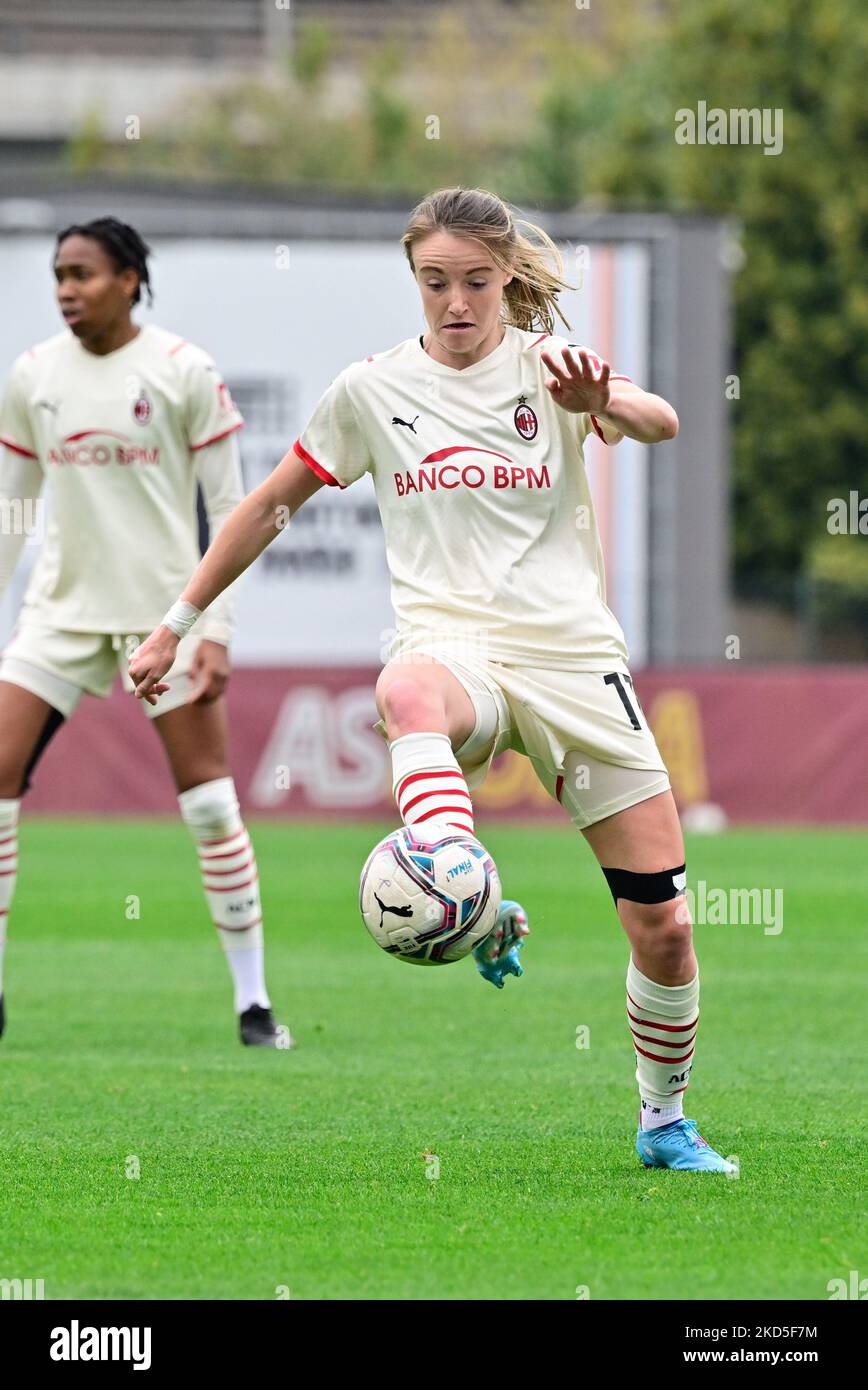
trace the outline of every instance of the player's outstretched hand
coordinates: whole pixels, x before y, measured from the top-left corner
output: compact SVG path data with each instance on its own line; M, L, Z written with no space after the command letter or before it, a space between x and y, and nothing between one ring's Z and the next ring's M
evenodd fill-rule
M609 404L610 396L609 378L611 369L608 362L600 361L598 372L587 351L579 348L577 357L567 348L563 348L563 361L559 361L549 352L541 351L541 358L552 375L544 384L557 405L572 413L589 413L596 414L604 412Z
M167 627L160 625L131 655L128 666L130 676L136 687L135 697L145 699L150 705L155 705L159 695L171 688L161 680L175 662L179 638Z

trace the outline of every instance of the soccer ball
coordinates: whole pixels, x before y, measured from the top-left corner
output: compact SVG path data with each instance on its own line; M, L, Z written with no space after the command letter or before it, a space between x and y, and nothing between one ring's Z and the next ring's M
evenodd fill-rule
M457 831L437 840L429 840L405 825L385 837L371 852L362 871L360 883L360 908L365 925L377 944L400 960L422 965L438 965L460 960L493 930L502 897L499 875L491 855L473 835Z

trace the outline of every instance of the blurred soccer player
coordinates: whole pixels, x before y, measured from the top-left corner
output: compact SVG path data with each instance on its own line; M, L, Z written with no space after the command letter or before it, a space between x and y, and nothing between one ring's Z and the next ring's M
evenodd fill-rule
M296 510L322 484L345 487L369 471L375 483L391 575L398 634L376 689L382 729L389 741L396 799L404 822L440 834L474 829L470 790L482 781L495 754L510 746L529 757L538 776L584 835L602 866L632 948L626 987L641 1103L637 1150L646 1166L725 1171L730 1168L683 1115L683 1099L694 1058L699 985L686 902L683 839L666 769L633 690L623 632L605 601L605 573L583 460L583 441L592 430L610 446L625 436L650 444L673 438L679 425L671 405L611 371L608 363L552 334L563 265L548 236L530 223L523 234L503 201L482 190L445 189L426 198L411 214L402 242L422 300L428 331L340 372L289 454L228 521L175 606L130 663L141 696L158 699L182 635L278 533L277 508ZM512 902L491 938L474 952L481 973L501 987L506 973L520 973L517 956L527 917Z
M235 433L244 424L213 362L205 352L159 327L134 323L130 314L145 289L151 295L147 246L133 228L109 216L64 230L57 239L53 268L65 330L25 352L14 364L0 412L0 494L10 511L36 507L44 481L48 476L53 512L15 631L0 658L0 1033L4 1023L2 972L4 942L16 877L18 810L39 757L62 722L70 717L84 692L106 698L119 668L130 692L126 661L198 562L196 482L202 489L211 540L244 495ZM196 842L207 904L231 967L241 1040L248 1045L286 1047L292 1038L275 1024L265 983L260 898L255 854L242 820L229 763L225 699L233 623L231 595L215 603L197 635L179 645L173 666L173 691L159 709L148 707L170 763L182 816ZM24 539L24 526L9 526L0 537L0 596L11 575Z

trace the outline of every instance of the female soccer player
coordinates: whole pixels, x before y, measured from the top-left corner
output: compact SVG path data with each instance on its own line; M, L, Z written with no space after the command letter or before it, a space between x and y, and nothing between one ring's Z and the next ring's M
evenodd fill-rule
M195 503L197 480L203 492L211 539L244 495L235 433L243 423L212 360L202 350L153 325L137 326L130 316L144 289L151 295L146 244L133 228L109 216L59 233L53 266L64 331L24 353L14 365L0 413L0 492L10 510L38 506L43 480L49 477L53 513L15 631L0 660L0 965L16 876L18 811L32 771L58 725L71 716L84 691L106 698L120 665L125 685L132 692L125 661L192 572L199 557ZM152 715L176 784L180 810L197 844L207 904L221 938L232 976L241 1038L245 1044L286 1047L292 1038L275 1024L265 984L260 900L255 855L241 818L229 763L225 700L232 626L231 595L214 604L196 636L180 644L173 658L173 693ZM10 577L25 536L22 526L0 533L0 597ZM0 1034L5 1023L0 972Z
M375 693L392 760L394 792L403 821L426 830L474 829L470 790L483 779L494 755L508 746L525 754L598 856L631 946L626 989L641 1101L637 1151L647 1166L726 1171L732 1168L683 1116L682 1101L692 1065L698 1016L698 975L686 905L683 841L667 772L632 689L623 634L605 599L603 563L583 462L582 442L592 429L610 446L626 435L647 444L671 439L679 426L672 406L611 371L608 363L552 334L563 265L548 236L530 223L522 234L508 206L489 192L456 188L432 193L412 213L402 242L421 297L428 332L344 369L328 389L292 450L228 520L180 598L130 663L138 695L152 702L169 688L162 680L191 625L278 534L287 511L293 513L322 485L345 487L369 471L375 483L391 575L398 632ZM482 972L502 986L504 973L520 973L516 957L524 914L512 904L501 943L481 953Z

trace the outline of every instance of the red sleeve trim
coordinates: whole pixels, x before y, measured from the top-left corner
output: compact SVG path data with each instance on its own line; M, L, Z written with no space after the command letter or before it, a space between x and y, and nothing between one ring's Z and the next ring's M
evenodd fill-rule
M634 384L631 378L623 374L610 373L610 377L609 380L622 380L630 382L632 384Z
M599 426L596 418L592 413L589 417L596 433L603 443L608 445L608 442L605 438L605 436Z
M14 452L22 456L38 461L38 455L14 443L10 440L4 437L0 436L0 443Z
M189 446L191 452L196 452L225 438L244 427L244 421L239 421L220 433L213 436L201 443Z
M314 473L321 481L331 486L336 486L343 489L345 485L341 483L309 454L304 448L298 438L293 445L293 451Z
M186 345L188 340L181 340L171 348L168 355L173 356L182 349Z
M550 336L548 333L544 333L531 344L531 348L536 347L540 343L546 340Z

